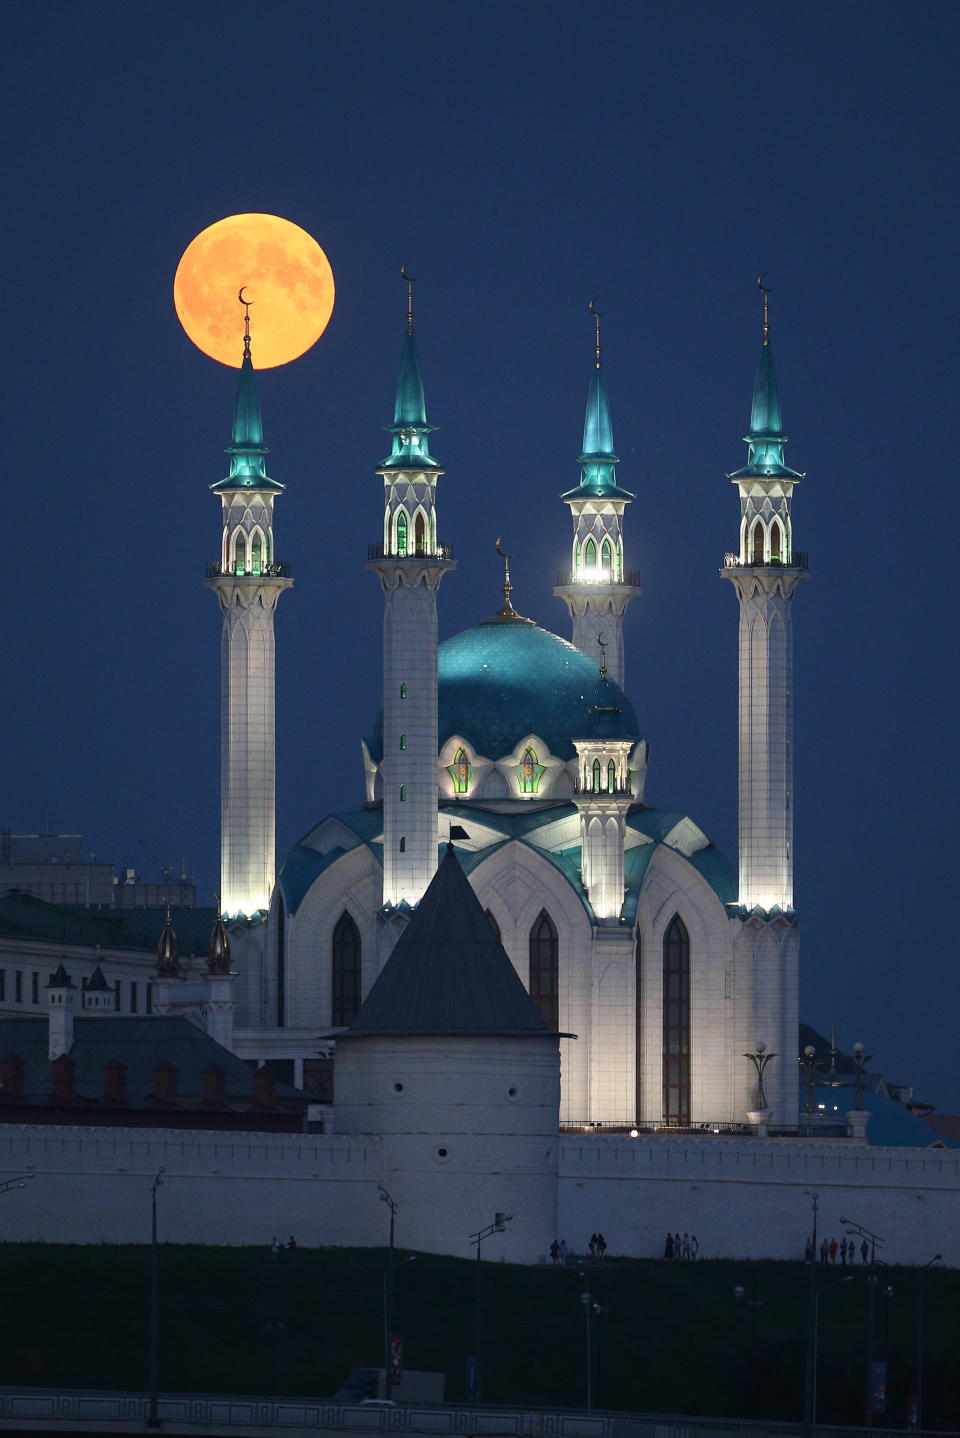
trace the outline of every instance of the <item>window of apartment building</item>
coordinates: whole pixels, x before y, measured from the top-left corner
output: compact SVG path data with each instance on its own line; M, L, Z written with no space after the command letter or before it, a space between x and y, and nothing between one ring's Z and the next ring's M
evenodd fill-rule
M15 970L15 1002L20 1003L23 1001L23 972L19 970Z
M39 973L33 972L31 976L31 1000L34 1005L39 1004L40 1000L39 991Z

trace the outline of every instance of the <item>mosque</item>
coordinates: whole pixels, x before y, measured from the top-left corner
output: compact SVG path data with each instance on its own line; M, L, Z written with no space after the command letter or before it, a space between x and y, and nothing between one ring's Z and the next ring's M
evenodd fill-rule
M457 566L442 533L443 469L432 448L410 283L389 453L376 468L384 489L383 532L366 557L384 600L383 710L360 747L357 809L320 819L274 870L274 614L292 578L275 558L274 505L284 488L268 474L248 321L226 477L211 487L222 503L221 549L206 581L222 608L222 906L236 971L233 1018L236 1052L261 1058L293 1057L298 1072L351 1023L434 875L448 840L535 1007L562 1039L561 1124L652 1129L738 1123L757 1110L757 1070L744 1054L781 1055L766 1065L763 1117L777 1125L797 1124L798 926L793 904L791 771L792 601L807 564L793 544L792 495L801 474L787 466L766 294L745 464L730 475L739 496L723 571L739 602L739 866L735 871L690 816L645 804L648 747L625 689L624 614L641 587L627 560L629 491L620 482L597 314L578 483L561 496L571 520L569 568L554 591L570 612L570 638L550 633L514 610L507 554L501 607L465 632L437 643L440 581Z

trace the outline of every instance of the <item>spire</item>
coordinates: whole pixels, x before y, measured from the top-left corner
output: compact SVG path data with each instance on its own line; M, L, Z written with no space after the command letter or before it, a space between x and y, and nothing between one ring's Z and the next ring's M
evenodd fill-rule
M749 432L744 438L749 447L748 463L746 467L727 476L732 479L754 477L769 477L802 478L801 474L785 466L783 447L787 441L783 428L779 392L770 335L769 302L769 287L764 286L762 274L757 280L757 286L762 295L763 315L762 322L762 346L753 391Z
M427 422L423 382L414 331L413 286L416 278L409 275L405 264L400 270L407 287L406 331L403 346L396 394L393 425L389 427L393 437L391 455L384 461L383 468L433 469L438 467L438 463L429 453L428 435L436 428Z
M216 975L228 975L230 971L229 939L221 915L220 894L215 896L215 920L211 930L208 948L207 967L209 973Z
M166 907L166 920L157 948L157 974L162 977L179 977L180 965L179 943L172 925L170 903Z
M601 313L595 309L595 301L591 300L587 309L594 319L594 366L588 395L583 432L582 452L579 457L582 472L580 487L563 494L562 499L598 497L632 500L635 495L618 487L615 471L619 458L614 450L613 430L606 382L601 360L600 325Z
M269 452L263 441L262 417L251 352L250 307L252 302L243 298L243 285L237 297L245 307L243 353L235 403L231 442L226 451L231 460L229 476L210 487L215 491L238 488L255 488L282 492L283 486L268 477L265 466L265 455Z

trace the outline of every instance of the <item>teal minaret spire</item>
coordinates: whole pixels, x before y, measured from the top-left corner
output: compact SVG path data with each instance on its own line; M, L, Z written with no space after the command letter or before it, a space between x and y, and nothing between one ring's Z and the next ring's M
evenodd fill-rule
M413 280L404 267L401 272L407 286L406 328L394 412L392 451L378 469L383 481L384 512L382 541L369 547L368 567L379 577L384 597L384 651L383 752L378 773L369 752L365 757L370 786L368 799L383 798L383 916L417 905L437 868L438 819L437 592L443 576L455 567L449 547L437 543L436 487L443 470L429 452L428 438L433 428L427 421L422 378L414 334Z
M606 650L608 670L616 683L622 686L624 677L623 617L630 600L642 592L624 566L622 522L626 506L635 496L617 483L616 468L620 457L615 453L610 405L601 356L600 314L592 301L588 308L594 320L594 361L583 429L580 485L561 496L570 507L574 527L570 572L561 575L554 594L566 603L573 624L572 642L600 664L601 650Z
M228 476L210 487L222 499L221 557L207 566L206 586L216 592L223 617L221 654L221 889L223 914L251 919L268 910L275 877L275 656L274 613L280 594L292 585L288 567L275 561L272 505L285 486L267 477L261 413L251 353L249 304L240 291L239 297L245 308L244 346L234 411Z
M762 342L752 399L747 466L727 476L738 487L740 500L739 550L726 554L722 576L733 583L739 602L739 883L737 915L743 927L737 940L734 985L742 984L741 1029L734 1043L752 1052L761 1042L769 1052L789 1055L795 1050L798 1015L799 956L793 885L793 668L792 603L798 582L807 576L806 557L793 549L791 508L793 487L803 476L784 464L783 449L786 442L771 342L768 292L760 277L757 283L763 294ZM786 1062L779 1063L767 1088L774 1121L796 1123L797 1105L796 1077ZM754 1100L744 1094L744 1106L749 1109Z

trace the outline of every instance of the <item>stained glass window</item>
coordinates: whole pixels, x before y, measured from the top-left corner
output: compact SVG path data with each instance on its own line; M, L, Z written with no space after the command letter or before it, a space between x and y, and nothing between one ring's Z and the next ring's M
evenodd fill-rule
M587 568L595 568L597 560L596 547L594 540L592 538L588 538L584 547L584 563Z
M679 916L675 915L667 928L663 943L663 1106L665 1122L675 1126L687 1126L690 1120L690 945L688 932Z
M616 769L614 761L610 760L607 766L607 791L613 793L616 789Z
M338 921L333 933L332 948L332 1001L331 1022L336 1027L348 1026L353 1020L359 1009L361 1001L362 954L360 933L354 919L345 911Z
M461 746L454 757L453 774L455 790L457 793L464 794L468 792L471 774L471 770L466 753Z
M406 800L407 794L407 787L405 784L401 784L400 789L400 801L403 802Z
M753 530L753 556L752 563L759 565L764 563L764 536L762 523L758 520L755 524Z
M521 792L532 794L537 792L540 774L544 771L538 764L536 752L528 747L523 755L520 767L520 782Z
M400 509L396 519L396 546L397 554L401 557L406 557L408 550L407 544L408 538L408 521L406 513Z
M601 567L606 571L612 570L612 548L609 539L604 539L601 549Z
M529 991L535 1005L549 1028L556 1031L559 1026L559 994L558 971L559 949L557 929L547 912L542 909L531 930L529 940Z
M400 750L406 750L407 746L407 738L405 734L400 734Z
M407 695L407 688L405 683L401 683L400 690L400 696L401 700L406 699Z
M256 576L260 575L262 571L262 538L260 532L256 531L253 536L252 541L251 570L252 574Z
M244 536L241 532L237 538L235 548L235 573L240 576L244 575L246 571L246 541Z
M592 768L592 792L597 793L601 792L601 765L599 759L595 759Z

